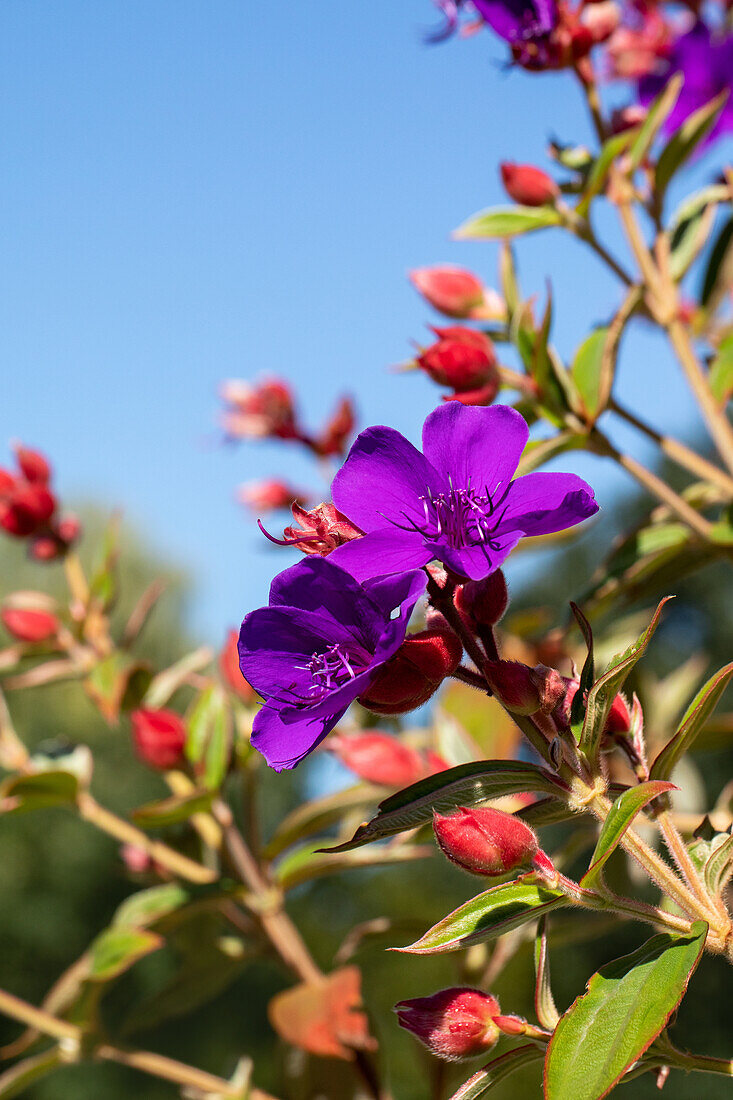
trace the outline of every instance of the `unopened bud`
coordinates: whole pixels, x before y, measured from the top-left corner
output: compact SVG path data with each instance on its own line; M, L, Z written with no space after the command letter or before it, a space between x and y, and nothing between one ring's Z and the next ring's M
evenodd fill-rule
M396 653L380 670L359 701L365 708L380 714L397 714L413 710L427 701L434 693L445 678L453 673L460 662L463 652L462 644L455 634L440 630L427 630L408 637Z
M0 499L5 499L10 494L11 494L16 485L17 481L16 477L10 474L7 470L0 468Z
M505 578L502 570L496 570L485 578L477 581L469 581L456 589L454 599L455 606L466 622L472 626L486 625L492 626L499 622L504 615L508 605L508 592Z
M436 267L417 269L409 273L410 279L415 287L434 308L448 317L459 319L487 319L484 287L479 278L466 270L454 265L440 265Z
M67 548L65 544L57 537L53 534L43 534L37 536L32 539L28 547L28 551L29 555L33 560L46 563L55 561L64 555Z
M67 547L77 540L81 533L81 524L78 518L73 515L66 515L58 523L56 529L56 533L60 539Z
M526 206L540 206L554 203L560 195L558 184L546 173L533 165L521 165L509 162L503 162L500 167L503 184L508 195L513 201Z
M434 814L434 832L440 848L450 860L471 873L488 876L500 876L520 867L530 867L539 851L538 839L531 828L515 816L493 808L480 808L476 809L460 808L457 812L449 815Z
M14 448L17 462L20 469L27 481L44 485L49 482L51 475L51 468L45 457L39 452L23 446L17 443Z
M500 1034L493 1018L501 1011L498 1001L492 996L470 988L460 987L442 990L430 996L401 1001L395 1007L400 1026L411 1032L433 1055L448 1061L457 1061L483 1054L494 1046Z
M219 672L224 683L247 705L252 705L258 698L257 694L242 674L239 661L238 646L238 633L234 630L229 630L226 641L219 655Z
M313 443L314 452L321 457L341 456L345 453L348 441L354 431L356 420L355 412L353 403L349 397L344 397L340 401L335 411L319 436Z
M519 661L487 661L485 668L487 678L492 690L500 702L510 711L521 714L529 715L541 711L549 714L564 697L566 689L563 677L555 670L539 664L532 668Z
M628 734L631 728L631 712L627 701L622 693L618 693L615 697L611 706L606 723L605 729L608 734Z
M333 735L329 738L328 747L346 767L366 782L402 788L446 768L447 764L434 753L424 755L414 748L405 744L396 737L379 731L369 730L349 735Z
M427 373L431 379L441 385L449 386L458 392L467 392L488 387L491 401L498 391L499 382L494 345L486 334L459 325L443 328L433 328L439 339L417 357L418 366Z
M630 732L632 723L630 708L626 699L623 694L619 693L614 697L606 723L604 732L608 734L626 734ZM566 732L570 727L572 704L580 685L578 680L563 678L565 685L564 694L552 712L552 717L558 729Z
M59 628L59 622L55 615L46 611L35 609L6 608L0 613L0 617L5 628L14 638L20 641L30 643L39 643L47 640L55 636Z
M287 483L278 479L269 479L263 481L246 483L240 486L237 490L236 497L238 502L257 513L262 513L282 509L289 509L294 501L302 500L304 495Z
M141 709L132 713L131 718L134 744L140 758L148 765L158 770L168 770L176 767L183 762L183 753L187 738L186 726L179 715L167 709Z

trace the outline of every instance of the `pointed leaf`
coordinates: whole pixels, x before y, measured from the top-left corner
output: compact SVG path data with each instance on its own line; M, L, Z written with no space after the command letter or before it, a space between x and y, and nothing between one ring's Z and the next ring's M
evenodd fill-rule
M505 1079L518 1070L542 1058L543 1054L542 1050L536 1046L530 1045L525 1045L509 1051L495 1058L471 1077L451 1096L449 1100L477 1100L488 1093L491 1088Z
M143 957L161 947L164 942L162 937L152 932L140 929L114 927L106 930L97 937L90 948L88 979L92 981L108 981L122 974Z
M660 155L655 172L655 188L659 199L663 195L673 175L687 160L711 130L724 106L729 94L727 90L722 92L711 101L688 116L682 124L673 134Z
M704 878L707 889L715 896L720 896L728 880L733 872L733 836L728 835L711 853L704 866Z
M682 87L683 79L682 74L675 74L666 84L663 90L651 104L631 148L629 156L631 166L634 170L638 168L647 155L657 135L674 107Z
M704 247L712 230L715 221L716 211L714 206L710 205L698 211L679 225L672 236L670 243L670 258L669 265L670 273L675 281L681 280Z
M572 731L578 741L582 731L585 712L584 707L584 701L594 679L594 649L592 628L578 605L571 601L570 608L580 628L587 646L587 654L581 671L579 687L572 701L570 719Z
M141 890L127 897L117 909L113 918L113 926L128 927L143 927L152 924L183 906L191 897L190 891L175 883L166 883Z
M733 333L722 340L710 368L709 383L713 395L721 408L725 406L733 393Z
M586 418L592 423L603 410L602 398L603 392L601 371L604 364L604 352L610 329L602 327L592 332L579 347L575 355L571 369L572 376L580 394Z
M659 795L675 788L670 782L657 781L644 783L636 787L630 788L618 797L612 806L604 823L591 860L589 869L581 880L581 886L588 889L594 889L601 878L602 868L619 843L635 817L651 800Z
M654 937L633 953L604 966L590 979L586 992L576 1000L558 1024L548 1048L545 1069L545 1100L602 1100L633 1063L637 1061L664 1027L681 1000L704 947L708 926L703 922L695 922L690 933L683 935L660 934Z
M465 903L435 925L412 945L394 950L414 954L436 954L462 949L495 937L541 916L548 911L571 903L562 891L540 884L520 879L494 887Z
M428 858L435 855L435 848L431 845L395 844L366 849L358 849L336 854L323 852L315 843L307 843L289 851L277 864L274 870L274 877L279 886L286 891L303 882L356 868L383 866Z
M692 746L697 735L714 709L733 675L733 661L715 673L699 691L688 708L674 736L656 758L650 770L650 779L668 779L680 759Z
M551 988L550 969L546 928L547 924L547 917L542 917L539 922L534 945L534 959L536 979L535 986L535 1011L540 1025L549 1030L554 1030L561 1017L555 1004Z
M511 237L536 230L561 224L562 219L556 208L549 206L532 207L516 206L490 208L480 212L461 225L453 234L456 239L498 239Z
M77 797L79 780L76 775L64 770L48 770L15 777L10 777L0 785L0 812L24 812L56 806L73 804Z
M145 829L152 829L183 823L196 813L207 812L210 808L214 796L212 791L204 791L196 790L187 795L175 795L156 802L146 804L133 811L132 816L138 826Z
M322 831L355 811L361 811L366 807L376 804L385 793L385 787L362 783L316 800L304 803L291 812L280 822L275 833L266 845L263 854L270 861L292 844Z
M710 313L716 309L723 295L727 293L732 279L731 269L733 265L733 216L722 225L722 227L711 250L703 282L700 298L701 303Z
M583 191L583 195L576 208L576 213L582 217L586 216L592 200L605 186L611 165L615 159L625 151L638 133L636 129L632 128L621 133L614 135L605 141L588 174Z
M613 658L606 671L594 684L588 694L585 716L580 744L592 760L596 759L599 752L604 729L615 696L621 690L628 675L644 653L656 629L662 609L670 597L666 597L659 604L648 627L638 639L622 653Z
M475 805L512 794L534 791L562 797L564 787L549 771L537 766L517 761L497 760L473 762L443 771L411 785L380 803L378 814L371 821L360 826L350 841L323 851L340 852L414 828L432 821L433 811L445 813L462 806Z

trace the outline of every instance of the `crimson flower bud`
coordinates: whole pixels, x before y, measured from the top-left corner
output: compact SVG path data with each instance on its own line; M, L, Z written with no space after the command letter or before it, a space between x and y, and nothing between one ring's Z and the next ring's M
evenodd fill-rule
M79 538L81 531L81 524L78 518L72 515L67 515L60 520L56 528L56 533L61 540L67 547Z
M538 840L532 829L517 817L493 808L468 809L460 808L457 812L449 815L434 814L434 830L437 842L444 853L450 860L471 873L489 876L501 876L521 866L530 867L539 850Z
M183 752L187 738L186 727L181 717L172 711L164 709L141 709L132 713L131 718L134 744L139 757L148 765L159 770L169 770L183 763Z
M420 706L432 696L445 678L453 673L460 662L463 652L462 643L453 632L433 629L414 634L408 637L396 653L380 670L359 701L365 708L380 714L393 714L404 713Z
M551 712L565 695L566 690L564 678L555 670L540 664L532 668L517 661L487 661L485 668L488 681L496 697L507 709L516 713L528 715L541 711L547 713Z
M615 696L609 712L604 731L608 734L627 734L631 728L631 714L628 703L624 695L620 693ZM570 729L570 719L573 701L580 685L578 680L563 678L566 686L564 695L552 711L552 717L559 730L566 731Z
M298 527L292 525L285 528L282 539L277 539L270 535L260 524L260 528L269 540L279 545L295 547L306 554L318 554L324 557L337 547L362 535L362 531L330 503L322 503L308 511L295 502L291 510Z
M301 499L304 495L287 483L278 479L270 479L258 482L251 482L240 486L236 494L238 502L256 512L265 512L290 508L294 501Z
M498 384L493 381L483 386L476 389L456 392L452 394L448 394L442 395L442 401L457 401L465 405L480 406L486 406L491 404L495 398L498 391Z
M458 1061L485 1053L495 1045L500 1033L493 1020L501 1009L495 997L470 988L459 987L442 990L430 996L401 1001L395 1007L400 1026L411 1032L433 1055L448 1061Z
M396 737L376 730L369 730L348 735L331 736L328 747L346 767L366 782L397 787L404 787L446 768L447 764L436 754L424 755L414 748L405 744Z
M51 479L51 468L47 460L41 453L18 444L14 447L17 463L22 473L28 482L46 485Z
M606 723L605 731L610 734L625 734L629 732L631 728L631 713L626 699L622 693L618 693L615 697L610 709Z
M60 625L56 616L49 612L37 609L5 608L0 613L0 618L7 631L17 640L30 643L39 643L55 636Z
M55 497L44 485L26 482L16 484L10 494L6 497L0 510L0 525L9 533L18 537L25 537L44 525L51 519L56 507Z
M6 470L1 468L0 469L0 499L5 499L10 494L11 494L17 483L17 479Z
M255 691L244 677L241 671L237 646L238 640L238 633L234 630L229 630L226 641L220 653L218 662L220 675L225 684L247 705L252 705L258 697Z
M454 597L455 607L470 626L484 625L491 626L499 622L505 613L508 605L508 592L505 578L502 570L496 570L488 576L478 581L469 581L456 589Z
M53 534L43 534L35 537L31 540L28 549L29 556L34 560L40 562L53 562L62 556L66 549L66 545Z
M410 272L409 277L414 286L435 309L447 316L458 319L487 319L484 287L479 278L466 270L454 265L440 265L435 267L417 269Z
M432 328L439 339L417 358L418 365L438 384L450 386L458 391L469 391L484 386L494 384L498 390L498 376L496 368L496 355L493 343L485 334L460 326L452 326L443 328Z
M526 206L539 206L554 203L560 195L557 183L546 173L533 165L520 165L509 162L503 162L500 167L503 184L507 193L512 200Z

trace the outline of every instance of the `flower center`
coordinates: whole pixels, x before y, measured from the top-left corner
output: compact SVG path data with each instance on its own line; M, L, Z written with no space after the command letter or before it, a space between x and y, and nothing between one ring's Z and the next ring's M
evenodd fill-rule
M430 490L419 498L423 511L423 517L418 520L405 516L408 525L394 524L404 530L415 531L431 542L438 542L447 547L459 549L480 545L487 551L495 552L501 548L496 536L506 511L501 508L508 491L508 485L498 500L494 500L488 490L480 491L470 488L451 488L446 492L435 494Z
M313 682L309 690L311 695L319 695L332 691L341 686L349 680L353 680L356 675L349 655L340 644L335 643L327 647L323 653L313 653L308 666Z

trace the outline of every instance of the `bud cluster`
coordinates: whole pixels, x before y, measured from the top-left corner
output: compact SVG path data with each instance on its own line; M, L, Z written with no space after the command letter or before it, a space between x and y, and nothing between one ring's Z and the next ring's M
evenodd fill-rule
M0 468L0 528L15 539L29 539L29 555L37 561L51 561L63 556L79 535L80 525L74 517L57 518L58 502L50 487L52 469L43 454L18 444L14 448L17 467L16 473Z

